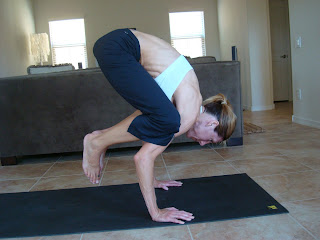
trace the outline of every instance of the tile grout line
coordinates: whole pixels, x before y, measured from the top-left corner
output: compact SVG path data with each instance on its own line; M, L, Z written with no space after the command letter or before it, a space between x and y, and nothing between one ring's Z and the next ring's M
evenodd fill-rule
M54 178L61 177L76 176L81 176L84 174L70 174L66 175L58 175L47 177L42 177L43 179Z
M105 170L105 172L111 172L115 173L119 172L134 171L137 169L133 168L128 168L130 169L118 170L110 170L112 171L108 170ZM160 169L165 167L153 167L156 169ZM74 175L78 175L80 174L76 174Z
M211 150L211 148L209 147L201 147L203 148L198 148L192 149L194 148L184 149L168 149L168 151L166 151L167 149L163 152L163 154L178 153L192 151L200 151Z
M210 144L209 147L209 149L215 150L216 149L223 149L227 148L227 145L225 144L222 145L222 144L215 145L218 146L222 146L220 147L216 147L215 149L214 144ZM234 147L238 147L240 146L236 146Z
M313 169L305 164L298 161L299 160L291 159L294 161L312 170L316 170L317 169ZM287 155L286 155L285 156L289 158L291 157Z
M301 227L315 239L318 240L320 240L316 237L305 227L296 219L289 213L287 214Z
M209 149L214 149L212 146L212 144L209 144Z
M84 161L82 159L80 160L62 160L59 162L58 162L59 160L55 163L68 163L73 162Z
M79 240L82 240L83 236L84 233L82 233ZM99 183L99 187L101 185L102 177L104 176L102 176ZM108 162L107 160L105 167L104 165L104 168L107 166ZM108 160L110 156L110 152L108 158ZM82 160L83 162L83 159Z
M60 157L56 160L55 164L56 163L62 158L62 155L60 155Z
M35 185L43 178L43 175L44 177L46 173L50 171L51 168L55 165L57 161L61 159L61 155L58 160L52 164L52 166L41 176L38 180L28 191L29 193Z
M305 199L297 200L285 201L282 203L293 203L305 201L308 201L320 199L320 197L318 197L314 198Z
M221 145L223 144L219 145L221 144L215 145L218 147L214 147L214 144L213 143L209 143L209 145L207 145L209 149L213 150L218 149L226 149L227 148L225 144ZM219 147L220 146L222 147Z
M37 177L32 177L34 178L17 178L9 179L11 178L7 179L1 179L0 182L6 181L10 181L23 180L28 180L37 179Z
M314 170L307 166L305 166L309 168L310 169L306 170L294 172L281 173L273 174L266 175L256 176L254 177L263 177L270 176L279 175L286 174L299 173L312 171L316 171L318 170ZM215 150L214 150L218 155L224 159L224 162L229 163L229 165L235 169L238 173L241 173L238 169L233 166L230 162L237 161L242 161L240 160L226 160ZM287 156L285 155L275 155L278 156ZM246 160L251 160L249 159L243 159ZM297 161L295 160L294 160L292 161ZM298 163L300 163L299 161Z
M297 160L292 160L294 161L308 168L308 169L317 171L317 169L314 169L308 166L303 163L302 163Z
M256 160L265 158L276 157L287 157L286 155L282 154L275 154L277 155L273 155L259 156L251 157L247 158L243 158L229 159L230 160L226 159L224 160L226 161L241 161L252 160Z
M225 162L229 164L235 171L236 169L236 172L240 173L240 171L236 168L229 162L224 159L223 156L222 156L215 150L214 150L224 161Z
M309 151L303 151L299 153L285 153L283 154L289 157L292 156L300 157L298 156L303 156L309 153ZM313 152L310 153L313 154Z
M168 177L169 175L169 180L173 180L172 179L167 168L167 166L164 159L163 155L161 152L161 157L163 161Z
M210 160L210 161L199 162L193 163L179 163L175 165L174 165L168 167L173 168L183 166L201 165L206 164L224 163L227 163L224 161L214 161ZM161 167L154 167L157 168L163 168Z
M191 231L188 225L187 226L188 230L191 237L191 240L195 240L194 239L192 235Z
M206 148L210 149L210 150L214 148L211 147L211 143L210 145L206 145Z
M270 174L266 175L254 176L252 178L267 177L281 175L291 174L298 173L313 172L316 170L302 170L304 171L289 172L282 173Z
M292 172L279 173L271 174L264 175L254 176L254 178L265 177L280 175L287 174L299 173L310 172L320 172L320 170L318 169L307 169L309 170L304 170L300 171ZM69 174L67 175L60 175L48 177L44 177L44 176L41 177L42 179L53 178L68 176L80 176L83 174ZM35 178L25 178L1 179L0 182L5 181L24 180L35 179L38 177L33 177ZM214 162L202 162L200 163L180 164L176 166L187 166L196 165L209 164ZM119 172L128 171L132 171L135 169L121 170L109 171L105 171L106 166L108 162L107 160L105 167L104 168L104 172ZM239 172L230 162L237 162L235 161L218 161L213 163L229 163L231 166L232 167ZM165 163L164 164L167 171L167 167ZM163 168L161 167L155 167L158 168Z
M229 162L227 162L231 167L239 173L242 173L240 171Z
M97 186L101 186L101 185L104 175L105 174L107 165L110 158L111 153L109 151L108 155L107 160L104 167L102 171L102 175L100 179L99 185Z

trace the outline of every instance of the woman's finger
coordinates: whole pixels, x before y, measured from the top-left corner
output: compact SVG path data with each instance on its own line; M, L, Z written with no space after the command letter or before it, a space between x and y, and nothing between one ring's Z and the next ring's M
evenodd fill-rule
M190 215L193 216L193 214L189 212L183 211L178 211L184 214Z
M184 222L175 218L174 217L171 221L171 222L179 224L184 224Z
M183 185L178 183L172 182L167 182L169 183L164 183L164 185L169 186L181 186Z
M187 221L190 221L195 218L192 216L190 216L182 214L174 214L173 217L179 219Z
M183 184L181 183L176 182L167 183L170 185L173 186L181 186Z
M169 181L168 183L175 184L177 184L181 185L182 183L183 182L173 181Z
M176 213L184 216L192 217L193 215L194 214L183 211L179 211Z

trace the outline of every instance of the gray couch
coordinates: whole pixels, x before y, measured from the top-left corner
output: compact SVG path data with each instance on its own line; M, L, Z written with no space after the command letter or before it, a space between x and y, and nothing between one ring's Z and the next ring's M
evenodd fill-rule
M3 165L14 164L17 156L73 152L79 152L83 150L83 139L86 134L95 130L107 128L117 123L136 110L125 102L110 85L99 68L55 73L31 75L4 78L0 79L0 155ZM218 93L224 93L231 103L238 118L237 125L232 137L227 141L227 145L242 145L243 132L240 77L240 62L224 62L216 61L212 56L196 59L189 59L198 77L202 95L204 99ZM134 142L112 146L116 148L139 146L141 142ZM187 137L183 136L175 139L173 143L192 142Z

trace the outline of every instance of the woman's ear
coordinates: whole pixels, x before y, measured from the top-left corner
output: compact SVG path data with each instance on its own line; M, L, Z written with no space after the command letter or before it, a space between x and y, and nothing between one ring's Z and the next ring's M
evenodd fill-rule
M217 127L219 125L219 121L215 120L210 120L212 121L208 121L206 125L207 126L212 126Z
M214 128L218 126L219 124L219 122L215 116L211 116L207 118L206 121L206 126L213 126Z
M213 120L215 121L212 121L211 125L217 127L219 125L219 121L217 120Z

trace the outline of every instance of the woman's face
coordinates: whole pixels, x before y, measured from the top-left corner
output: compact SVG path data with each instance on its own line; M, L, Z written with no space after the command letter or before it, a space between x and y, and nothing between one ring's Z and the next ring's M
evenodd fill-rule
M219 124L219 123L216 117L211 115L207 113L202 113L194 124L189 130L187 133L187 137L192 139L195 141L199 142L200 145L203 146L209 143L217 143L222 141L223 140L214 130Z

